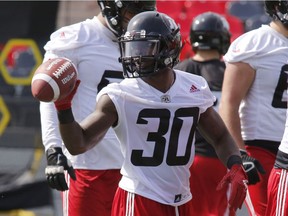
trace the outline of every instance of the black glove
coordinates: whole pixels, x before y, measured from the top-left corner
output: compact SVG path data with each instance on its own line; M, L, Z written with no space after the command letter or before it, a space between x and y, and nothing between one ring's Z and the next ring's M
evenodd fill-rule
M75 172L70 162L63 153L61 148L59 147L51 147L46 151L47 165L47 166L45 170L46 178L49 186L54 189L61 191L69 190L65 179L64 173L64 170L67 170L68 173L73 180L76 180L76 177Z
M248 177L248 185L253 185L259 182L260 181L259 172L260 174L264 174L266 173L264 169L258 160L248 155L246 151L242 150L240 150L242 158L242 162L246 173Z

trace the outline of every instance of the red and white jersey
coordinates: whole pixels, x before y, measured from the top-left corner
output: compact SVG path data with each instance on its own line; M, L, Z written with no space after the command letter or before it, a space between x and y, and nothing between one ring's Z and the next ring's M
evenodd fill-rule
M244 34L235 40L231 45L228 51L224 57L224 60L231 63L236 62L244 62L249 64L256 72L255 80L249 90L248 94L241 103L239 111L240 113L242 136L244 140L258 140L281 141L284 130L287 102L287 96L286 92L287 82L287 74L284 72L287 71L288 51L288 39L281 34L267 25L262 25L262 27Z
M121 150L124 156L124 162L121 170L122 178L119 185L124 190L138 194L161 203L176 206L183 204L190 200L192 196L190 192L189 181L190 173L189 168L193 161L195 152L194 141L194 133L200 116L209 107L213 106L215 98L211 92L205 79L200 76L189 74L186 72L175 70L176 74L176 80L170 89L165 93L160 92L139 78L130 78L126 79L120 83L111 84L106 87L98 94L97 99L104 94L108 94L115 105L118 115L118 124L114 129L121 144Z
M78 70L78 78L82 81L72 102L72 108L75 119L79 122L95 110L96 102L96 95L101 88L107 85L109 81L114 82L123 80L122 67L118 60L120 53L117 39L111 31L100 23L97 17L70 26L64 27L58 30L51 35L51 40L43 47L46 51L44 61L60 56L66 57L73 61ZM80 169L104 170L107 169L120 169L123 159L120 149L119 142L113 130L110 129L104 139L96 146L85 153L75 156L70 155L63 145L65 155L70 159L74 167ZM52 146L62 146L62 142L58 126L58 120L53 103L47 103L41 102L40 106L42 130L42 135L43 143L46 149Z

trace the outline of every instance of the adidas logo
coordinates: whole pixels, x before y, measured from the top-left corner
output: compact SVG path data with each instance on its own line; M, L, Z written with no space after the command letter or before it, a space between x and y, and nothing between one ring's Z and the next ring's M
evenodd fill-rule
M192 86L190 88L190 93L191 93L195 92L200 91L196 86L192 84Z

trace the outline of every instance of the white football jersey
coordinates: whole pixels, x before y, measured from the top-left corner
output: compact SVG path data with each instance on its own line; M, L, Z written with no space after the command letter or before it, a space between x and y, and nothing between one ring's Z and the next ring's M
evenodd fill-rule
M99 90L109 82L118 82L123 79L122 66L118 60L120 53L117 39L111 31L100 23L97 17L85 21L62 28L58 30L51 35L51 40L43 47L46 51L44 61L59 56L63 56L69 58L76 66L78 70L78 78L82 81L72 102L72 108L75 119L79 122L95 110L96 102L96 96ZM108 133L102 141L96 146L85 153L75 156L70 155L63 145L65 155L71 160L74 168L98 170L113 169L120 169L123 159L120 149L119 142L113 130L109 129ZM43 143L46 150L51 146L62 146L62 142L58 126L58 120L53 103L47 103L41 102L40 107L41 114L42 134Z
M240 115L241 123L242 136L244 140L267 140L280 142L282 138L284 130L287 102L287 91L286 87L287 79L287 74L284 72L287 71L288 53L288 39L281 34L267 25L263 25L260 28L246 33L235 40L224 57L225 62L243 62L247 63L256 70L255 80L249 90L248 94L241 103L239 111ZM237 82L233 84L237 86Z
M176 206L180 205L189 201L192 197L190 192L189 181L190 174L189 170L194 158L194 133L201 113L205 112L207 108L213 106L215 98L211 92L206 81L203 77L176 70L176 80L170 89L164 94L151 86L139 78L130 78L126 79L120 83L111 84L106 87L97 95L97 99L107 93L115 105L118 115L118 124L114 129L121 144L121 150L124 156L124 163L121 170L122 178L119 185L124 190L138 194L161 203Z

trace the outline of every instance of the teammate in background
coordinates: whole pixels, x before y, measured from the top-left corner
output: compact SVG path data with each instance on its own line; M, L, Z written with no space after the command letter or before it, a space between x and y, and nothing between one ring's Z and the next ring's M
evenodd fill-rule
M288 215L288 172L287 174L288 166L288 109L287 111L285 128L283 137L278 150L275 163L273 169L271 170L268 182L268 202L265 216L283 216ZM285 66L285 71L288 71L288 65Z
M174 68L204 77L207 81L211 91L216 97L216 102L214 103L214 107L217 111L220 99L225 66L225 64L222 60L222 55L226 53L230 44L230 38L229 25L226 19L218 14L213 12L205 12L194 18L190 30L190 40L193 51L195 54L194 56L181 62L177 65ZM193 197L191 201L193 215L225 215L225 213L229 212L227 192L227 188L221 191L216 191L217 186L223 177L227 173L227 169L219 159L212 145L205 140L197 130L195 136L195 157L192 165L190 168L191 177L190 178L190 186Z
M288 214L288 172L287 174L288 166L288 111L287 109L285 129L283 137L277 153L276 160L273 168L271 171L268 182L268 202L265 216L283 216ZM288 66L286 65L284 70L288 71Z
M270 174L268 184L268 203L266 211L266 216L275 216L288 215L288 184L287 180L288 160L288 110L286 110L286 121L284 133L283 137L277 152L276 159L274 166ZM269 1L265 1L267 11L273 19L271 26L275 26L275 28L279 29L278 31L282 33L283 40L283 44L281 48L286 50L285 60L281 65L281 71L283 78L283 86L286 80L286 86L285 91L287 87L287 76L288 66L287 62L288 32L288 19L287 15L288 11L288 1L275 2ZM282 105L284 106L283 101ZM287 95L287 91L285 94Z
M219 112L234 139L240 148L244 159L250 154L251 167L258 166L258 172L251 170L248 174L249 183L248 187L251 198L256 214L260 216L265 215L267 204L267 185L270 172L274 164L278 147L283 136L287 104L286 92L287 86L287 77L285 65L287 65L288 53L288 32L285 26L287 22L287 11L288 5L287 1L265 1L265 7L267 12L273 17L273 21L269 25L265 25L255 30L245 33L234 41L225 55L226 67L223 84L221 102L219 108ZM247 172L249 168L247 164Z
M119 81L123 79L122 67L118 60L120 53L117 37L119 37L127 26L129 19L136 14L143 11L155 9L155 1L113 1L97 0L101 11L96 17L76 24L64 27L55 32L51 35L51 39L44 47L46 51L44 61L57 57L65 57L71 60L77 67L81 84L73 101L73 113L77 121L81 121L91 113L92 113L96 105L96 96L100 89L106 85L111 81ZM75 156L71 155L62 144L62 140L59 131L57 114L54 103L41 103L40 108L41 114L42 134L43 142L46 152L48 165L46 169L46 174L48 182L51 187L63 192L63 212L64 216L89 216L93 215L110 216L113 198L121 177L120 172L120 168L123 162L123 157L121 153L119 143L112 129L109 130L105 137L98 145L82 154ZM67 170L68 174L65 179L63 170ZM73 133L69 135L73 138Z
M229 133L220 117L213 108L215 98L211 92L204 78L171 68L178 62L181 48L181 37L179 27L175 24L174 20L165 14L153 11L140 13L132 18L128 25L127 32L120 39L121 60L126 79L120 83L113 83L102 89L97 96L97 105L95 111L79 124L74 119L71 107L71 101L73 93L65 99L55 102L58 113L61 135L66 146L71 154L76 155L83 153L96 145L112 125L120 142L124 160L121 170L122 177L113 202L112 216L123 216L127 214L137 216L150 216L156 214L160 216L185 216L192 215L188 202L192 197L189 185L190 168L194 155L194 134L196 127L209 139L221 160L230 170L223 178L219 184L219 191L231 183L231 192L229 202L233 211L241 207L246 194L246 175L243 169L239 150Z

